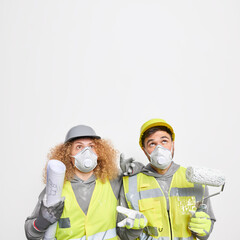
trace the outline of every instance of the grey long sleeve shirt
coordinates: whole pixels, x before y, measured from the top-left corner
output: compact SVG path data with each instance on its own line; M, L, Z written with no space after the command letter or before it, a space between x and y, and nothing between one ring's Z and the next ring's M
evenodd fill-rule
M151 166L151 164L148 164L142 171L144 174L155 177L155 178L159 184L164 193L166 199L167 205L167 210L169 210L169 202L168 193L171 183L173 176L180 166L180 165L177 164L173 162L169 169L168 170L164 175L162 175L155 171ZM124 240L133 240L139 237L143 230L136 230L124 228L117 228L117 232L121 239ZM210 217L212 222L211 229L209 235L208 235L204 237L200 237L196 236L197 237L201 240L207 240L213 228L214 223L216 220L214 215L213 212L210 200L210 198L203 202L207 205L207 213ZM122 187L120 193L120 205L124 207L128 207L125 197L123 186ZM118 217L117 222L121 221L126 217L121 214L118 214ZM204 196L204 197L209 195L208 189L206 185Z
M76 177L72 180L71 181L71 185L77 201L80 207L86 215L87 213L91 198L93 192L96 184L96 179L95 175L92 175L88 180L84 181L77 177ZM39 214L40 207L41 201L42 201L46 191L44 187L44 189L40 194L35 208L32 214L26 219L25 224L25 232L27 239L32 240L42 239L44 236L44 232L40 232L35 229L33 225L33 223L38 216ZM122 184L122 176L119 176L117 179L110 181L112 189L114 194L117 199L119 198L120 189Z

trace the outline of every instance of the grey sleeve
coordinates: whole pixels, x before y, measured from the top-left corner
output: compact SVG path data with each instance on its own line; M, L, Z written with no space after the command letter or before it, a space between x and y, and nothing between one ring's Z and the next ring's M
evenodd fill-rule
M111 186L114 194L117 200L118 199L119 199L120 190L122 185L122 175L119 175L117 178L110 181Z
M128 229L123 227L124 228L117 227L117 233L120 238L120 239L125 240L133 240L139 237L143 231L143 230ZM124 207L128 208L128 206L125 197L123 185L120 190L119 205ZM118 213L117 219L117 223L121 221L126 218L126 216L122 214Z
M36 205L33 212L32 212L31 216L27 217L27 219L25 221L25 226L24 224L25 230L25 234L27 239L30 240L38 240L43 238L45 232L41 232L36 230L33 225L33 223L37 217L38 217L41 203L42 200L46 190L45 191L45 187L44 190L40 193L37 204Z
M206 212L210 217L211 221L212 225L211 223L211 228L209 232L210 233L205 236L203 237L198 236L193 233L194 236L201 240L207 240L209 237L213 229L215 221L216 221L216 219L214 215L211 203L210 198L209 198L205 200L204 201L203 203L207 205L207 209ZM204 198L208 196L209 195L209 191L207 185L205 188Z

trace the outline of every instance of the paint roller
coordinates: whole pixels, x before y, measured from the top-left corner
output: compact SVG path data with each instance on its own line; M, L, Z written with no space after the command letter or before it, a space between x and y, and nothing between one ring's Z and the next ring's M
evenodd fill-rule
M212 169L195 167L188 167L186 170L186 177L189 182L196 184L209 185L207 186L220 187L221 185L221 190L204 198L200 201L196 203L196 206L199 212L200 209L201 211L206 209L206 205L204 204L203 203L204 200L219 194L223 191L225 183L225 177L222 172L216 169Z

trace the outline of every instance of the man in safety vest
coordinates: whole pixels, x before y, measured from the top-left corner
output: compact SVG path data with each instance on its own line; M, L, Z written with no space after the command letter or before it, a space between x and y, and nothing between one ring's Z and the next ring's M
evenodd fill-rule
M111 146L110 142L100 138L91 127L83 125L79 125L70 129L67 134L64 143L58 145L52 149L49 155L49 159L56 159L63 162L66 167L65 181L63 186L62 195L65 200L49 207L44 202L46 191L46 187L39 196L38 202L31 216L26 219L25 224L25 231L27 239L44 239L45 233L49 226L58 221L55 238L58 240L104 240L106 239L117 240L118 238L116 231L116 221L117 213L116 209L118 201L120 189L122 182L122 177L119 173L116 161L117 151ZM121 165L127 172L128 168L126 162L122 161ZM136 165L135 170L140 165ZM45 172L45 181L46 179L46 170Z
M208 195L208 191L207 186L188 182L185 175L186 169L173 162L175 134L172 127L168 123L161 119L151 119L142 125L140 134L139 143L142 149L150 162L141 172L134 176L127 176L123 178L123 187L120 194L120 204L125 211L119 211L118 218L118 222L123 221L124 217L123 212L126 216L129 214L126 208L132 209L141 213L147 218L146 228L143 224L142 229L129 229L128 226L116 229L121 239L131 240L135 239L182 240L186 240L197 239L206 240L212 231L215 219L209 198L203 202L208 206L205 211L196 210L196 203Z

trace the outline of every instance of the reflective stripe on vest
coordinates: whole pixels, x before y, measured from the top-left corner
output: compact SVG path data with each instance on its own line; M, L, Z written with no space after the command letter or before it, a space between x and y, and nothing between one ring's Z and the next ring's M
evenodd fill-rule
M196 200L197 201L201 201L203 196L204 190L202 186L203 185L198 184L194 184L194 187L188 188L171 188L170 195L170 197L174 196L187 197L191 196L195 196Z
M107 239L111 239L117 236L116 232L116 228L112 228L114 229L110 229L104 232L100 232L94 235L88 237L88 240L96 240L103 239L103 240Z
M194 238L195 237L191 236L187 238L184 238L174 237L174 240L193 240Z
M202 200L204 192L204 185L196 184L189 183L186 179L185 174L186 168L180 167L174 175L171 184L169 191L169 209L171 225L171 229L170 226L168 217L166 200L163 192L155 178L141 173L130 177L124 177L123 180L126 197L127 202L130 208L140 211L148 218L148 225L144 230L144 232L139 239L151 239L168 240L172 234L173 240L190 240L194 239L187 227L190 217L189 210L196 210L196 201ZM169 232L172 230L172 233Z
M88 237L88 240L100 240L98 239L105 240L115 238L117 236L116 232L116 228L112 228L114 229L110 229L105 232L100 232L91 236ZM69 239L72 240L86 240L86 236L83 236L83 237L76 239Z
M63 213L58 223L56 234L56 239L59 240L108 240L106 239L117 240L118 238L116 232L116 217L117 215L116 210L117 204L117 200L113 192L111 185L109 181L102 183L98 180L96 180L96 184L92 195L88 210L87 215L84 214L77 201L70 182L69 181L65 182L62 193L62 196L65 196L65 201Z

